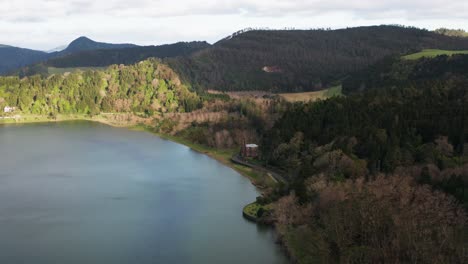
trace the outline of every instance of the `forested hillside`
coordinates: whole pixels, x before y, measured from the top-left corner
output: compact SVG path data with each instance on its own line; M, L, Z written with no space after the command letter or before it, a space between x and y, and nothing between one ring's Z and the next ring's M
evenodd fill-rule
M155 59L151 59L129 66L120 66L114 65L103 71L88 71L59 75L55 75L45 78L37 75L20 79L19 77L0 77L0 107L6 106L15 107L23 113L27 113L47 115L78 113L93 115L102 112L129 112L142 113L150 116L156 113L191 111L199 106L200 101L199 97L182 84L177 75L169 68Z
M450 37L421 29L392 26L374 26L333 30L255 30L239 33L218 42L211 48L198 52L187 58L179 58L168 62L186 80L204 89L231 90L250 90L295 91L314 90L329 86L353 72L364 68L387 56L411 53L427 48L435 48L455 50L460 49L468 49L468 39Z
M302 264L316 261L336 263L416 263L465 263L468 244L466 232L468 201L468 159L466 147L468 140L468 55L413 61L390 60L385 71L372 70L358 74L347 85L348 97L335 97L321 102L292 105L264 136L262 148L264 162L283 170L288 177L288 184L274 190L258 200L261 205L277 200L273 215L283 241L295 260Z

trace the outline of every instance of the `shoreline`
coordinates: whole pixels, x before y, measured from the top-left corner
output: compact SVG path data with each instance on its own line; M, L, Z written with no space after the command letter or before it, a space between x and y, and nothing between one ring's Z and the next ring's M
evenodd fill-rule
M16 120L13 122L0 122L0 127L3 125L16 125L40 123L53 123L79 121L95 122L116 128L124 128L130 130L150 133L162 139L186 146L192 150L205 155L213 159L234 170L244 177L246 177L262 196L267 186L258 185L257 181L268 182L268 187L277 183L274 178L263 171L260 171L253 168L238 164L232 161L232 158L237 151L233 149L229 150L219 150L191 142L180 137L158 133L152 130L150 126L139 124L126 124L113 122L100 116L94 118L85 116L76 115L72 116L60 116L60 118L52 119L43 116L38 119L30 120ZM247 209L252 206L256 207L260 206L254 201L243 206L241 213L243 218L257 225L259 224L256 213L250 212ZM286 255L289 259L290 253L284 245L280 242L282 249ZM5 120L13 120L11 119L2 119ZM277 231L274 232L279 235Z
M248 179L256 188L262 194L266 186L258 183L260 181L265 181L269 187L270 186L276 183L267 175L263 175L264 172L232 162L231 158L238 151L235 149L215 149L199 144L191 142L180 137L156 132L152 130L150 126L144 125L140 123L123 122L119 122L107 119L105 117L115 115L113 114L102 114L92 117L81 114L74 114L70 115L59 115L55 118L51 118L43 115L26 115L16 119L0 119L0 125L14 125L38 123L54 123L72 121L84 121L95 122L118 128L125 128L130 130L147 132L157 136L162 139L171 141L188 147L192 150L216 160L224 165L229 167ZM123 116L124 114L119 114Z
M186 146L192 150L205 155L213 159L234 170L241 175L249 180L256 188L260 195L263 195L266 188L278 184L278 181L265 169L261 169L250 166L243 165L233 161L233 157L238 153L238 149L216 149L192 142L181 137L155 132L151 126L142 124L128 122L116 122L105 118L111 116L117 116L112 114L102 114L92 117L84 115L76 114L74 115L60 115L55 118L51 118L46 116L36 115L29 115L16 119L0 119L0 125L16 125L40 123L55 123L64 122L83 121L94 122L117 128L124 128L130 130L150 133L162 139ZM246 209L257 202L253 201L243 207L242 212L243 217L252 222L257 222L256 212L251 212L247 213Z
M212 148L199 144L191 142L183 138L176 136L155 132L149 127L140 125L127 127L132 130L139 131L144 131L155 135L162 139L177 143L185 146L196 152L209 156L211 158L216 160L226 166L231 168L243 176L250 180L253 185L262 193L265 186L257 183L257 181L266 179L269 180L269 184L276 184L276 182L267 175L264 175L264 172L256 169L233 162L231 158L239 151L236 149L216 149Z

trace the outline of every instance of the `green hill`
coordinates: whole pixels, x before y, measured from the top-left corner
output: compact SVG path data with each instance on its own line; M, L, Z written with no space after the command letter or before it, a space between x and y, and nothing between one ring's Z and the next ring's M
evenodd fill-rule
M393 26L373 26L333 30L255 30L237 33L214 44L211 48L200 51L187 58L172 59L167 62L185 79L201 89L234 90L262 90L292 92L319 90L325 87L335 86L337 81L356 71L361 70L387 56L394 55L401 55L419 51L426 48L434 47L442 49L468 49L468 39L462 38L450 37L425 30Z
M180 112L190 111L197 107L200 101L199 97L182 84L178 76L168 67L155 59L149 59L133 65L123 66L114 65L105 69L80 71L67 74L55 74L48 77L43 77L36 75L21 79L16 76L0 77L0 107L9 106L15 107L24 114L50 115L61 114L96 114L102 112L131 112L151 115L155 113Z

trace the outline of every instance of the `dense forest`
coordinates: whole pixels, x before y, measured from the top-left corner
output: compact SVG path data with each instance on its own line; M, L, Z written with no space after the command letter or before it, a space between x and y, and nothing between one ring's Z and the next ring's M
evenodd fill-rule
M214 44L211 48L200 51L188 57L171 59L167 62L187 81L198 87L228 91L249 90L294 91L315 90L329 86L353 72L364 68L387 56L415 52L427 48L454 49L468 49L468 39L451 37L421 29L392 26L375 26L334 30L252 30L233 35Z
M20 79L19 77L0 77L0 106L16 107L23 113L48 115L78 113L94 115L103 112L130 112L143 113L147 115L152 115L156 113L191 111L200 106L200 98L181 83L178 77L172 70L155 59L150 59L130 66L114 65L103 71L91 71L68 73L61 75L54 75L47 77L36 75Z
M413 62L390 59L390 71L372 71L367 74L359 73L345 87L350 94L346 97L338 97L318 102L292 105L263 137L262 149L264 162L283 170L288 177L288 184L277 188L258 200L262 205L277 200L274 214L279 232L294 259L301 263L308 263L318 259L323 262L354 263L410 262L435 263L466 263L467 238L466 233L466 211L468 207L468 128L467 124L468 106L468 56L442 57L433 60L423 59Z

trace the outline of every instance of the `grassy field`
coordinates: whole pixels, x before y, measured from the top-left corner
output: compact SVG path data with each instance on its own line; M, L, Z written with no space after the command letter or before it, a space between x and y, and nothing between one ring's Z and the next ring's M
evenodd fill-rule
M404 56L403 58L409 60L416 60L424 57L428 58L432 58L437 56L444 55L450 56L456 54L468 54L468 50L462 50L458 51L446 50L430 49L426 49L420 52Z
M103 70L107 68L108 67L83 67L65 68L61 68L49 67L47 68L48 74L62 74L68 72L82 71L91 70Z
M323 90L311 92L297 93L283 93L278 95L285 99L285 100L289 102L300 102L315 101L321 99L321 100L329 98L335 96L341 96L342 94L342 89L341 85L340 85Z

